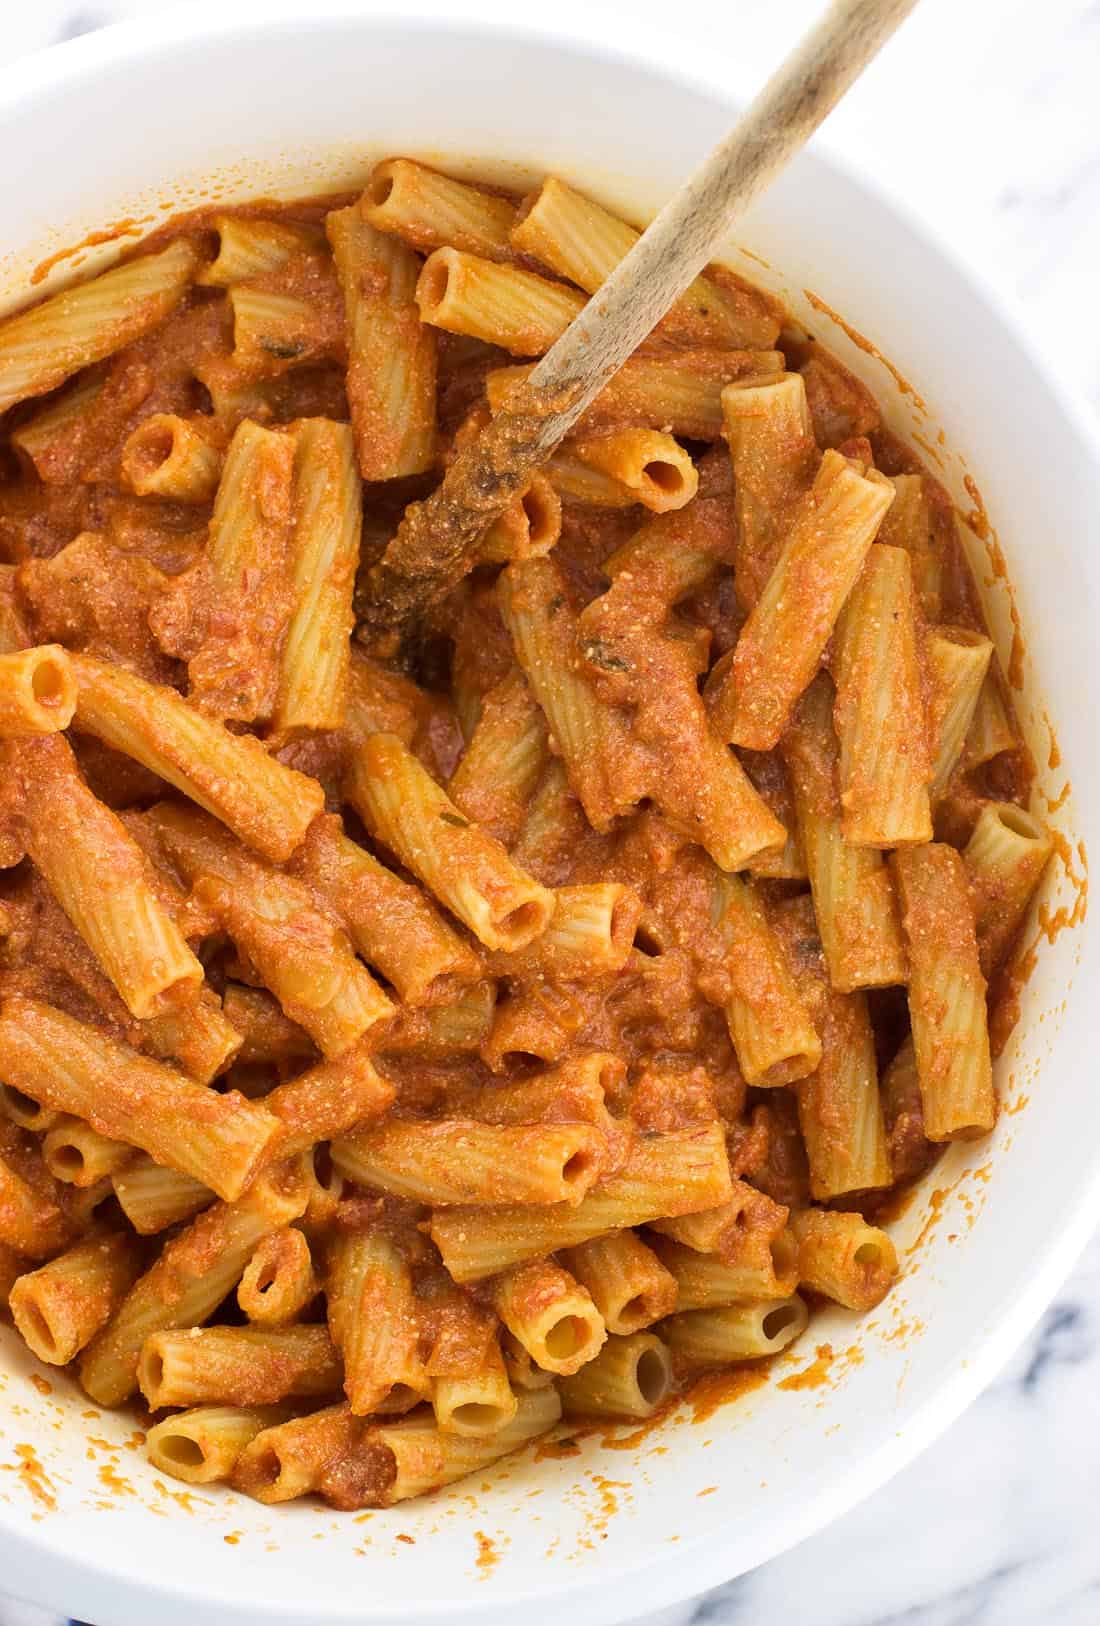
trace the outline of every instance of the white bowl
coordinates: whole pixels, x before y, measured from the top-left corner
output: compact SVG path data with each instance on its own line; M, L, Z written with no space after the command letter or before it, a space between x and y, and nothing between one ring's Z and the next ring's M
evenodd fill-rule
M906 1275L891 1299L865 1322L836 1310L815 1323L808 1340L834 1349L826 1385L785 1391L772 1382L696 1424L690 1411L614 1451L588 1439L574 1456L521 1460L424 1503L355 1518L312 1507L265 1508L232 1495L187 1492L150 1472L127 1419L98 1414L62 1379L43 1397L13 1336L4 1335L0 1445L0 1547L3 1589L108 1626L218 1622L452 1621L463 1614L486 1626L513 1616L599 1626L672 1602L747 1569L792 1544L875 1489L950 1422L1003 1361L1058 1286L1093 1224L1100 1204L1100 1094L1093 1075L1096 1023L1085 991L1096 974L1095 934L1078 926L1043 944L1016 1034L997 1071L1006 1110L991 1141L951 1149L895 1229ZM87 38L10 69L0 82L0 215L11 252L0 264L0 297L9 304L28 296L33 265L106 223L131 217L141 228L194 203L359 184L379 154L412 153L513 178L553 169L631 212L656 207L730 122L722 69L686 31L647 41L571 0L558 0L539 28L493 23L488 1L402 8L300 2L249 13L205 5ZM1074 792L1053 815L1075 875L1100 813L1096 719L1088 671L1097 617L1100 463L1094 431L1010 315L891 200L819 157L804 156L738 230L733 262L785 295L795 312L875 389L897 429L933 447L933 467L966 507L971 470L999 530L1025 628L1020 709L1051 802L1070 775ZM807 303L807 287L853 321L919 390L920 399ZM1012 634L1009 588L978 545L977 568L1004 657ZM1060 863L1047 907L1073 909L1077 890ZM1060 766L1048 734L1057 719Z

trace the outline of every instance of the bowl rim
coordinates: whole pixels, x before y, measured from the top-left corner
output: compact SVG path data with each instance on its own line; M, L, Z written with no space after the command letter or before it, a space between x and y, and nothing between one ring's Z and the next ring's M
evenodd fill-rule
M338 23L419 31L449 26L466 33L565 48L654 75L733 111L744 103L734 64L711 56L688 32L631 19L628 33L619 18L579 0L555 0L554 12L530 21L507 15L498 0L319 0L181 0L164 11L122 21L18 58L0 70L0 118L92 78L104 67L131 67L179 46ZM1028 1280L975 1340L968 1359L876 1448L814 1487L785 1519L764 1527L753 1568L801 1542L872 1494L942 1435L1006 1364L1071 1272L1100 1220L1100 1156L1061 1232L1044 1238L1030 1257ZM723 1548L705 1533L662 1552L608 1567L606 1574L558 1582L537 1594L516 1585L489 1598L471 1592L442 1606L417 1604L405 1615L427 1626L458 1616L494 1626L521 1603L534 1621L547 1609L569 1603L576 1626L611 1626L634 1615L635 1592L619 1607L611 1583L619 1574L644 1583L647 1613L679 1602L731 1579ZM930 249L985 306L1010 343L1039 374L1085 462L1100 472L1100 421L1077 384L1068 382L1030 326L1018 298L986 268L969 259L952 236L874 176L873 167L837 150L825 132L796 162L835 170ZM34 1585L33 1601L66 1609L79 1591L82 1611L111 1626L121 1590L147 1605L156 1603L181 1626L197 1599L215 1599L159 1576L123 1577L109 1563L67 1553L60 1526L7 1527L0 1513L0 1543L10 1566L5 1585ZM299 1606L266 1597L259 1606L221 1594L216 1599L220 1619L246 1626L261 1620L301 1621ZM351 1600L346 1610L325 1605L324 1618L332 1623L368 1619Z

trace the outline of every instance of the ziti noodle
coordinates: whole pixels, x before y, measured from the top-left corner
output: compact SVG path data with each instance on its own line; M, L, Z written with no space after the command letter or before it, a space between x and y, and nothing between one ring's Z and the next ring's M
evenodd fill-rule
M97 1405L143 1396L161 1416L147 1438L154 1466L191 1483L222 1480L268 1503L316 1492L338 1508L385 1507L483 1469L569 1417L647 1419L706 1368L767 1357L799 1336L816 1300L866 1311L887 1293L898 1259L877 1219L885 1193L923 1173L943 1142L988 1133L995 1118L987 1011L1053 847L1028 805L1031 772L943 490L884 425L869 394L765 295L720 266L700 276L489 534L469 578L433 608L416 644L356 642L360 583L399 522L627 253L637 230L553 176L523 199L392 159L354 196L185 217L107 271L0 323L0 1256L14 1325L40 1360L72 1369Z

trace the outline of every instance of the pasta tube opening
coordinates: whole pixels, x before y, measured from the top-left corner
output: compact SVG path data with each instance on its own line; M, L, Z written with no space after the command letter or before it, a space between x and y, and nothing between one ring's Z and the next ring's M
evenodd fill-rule
M68 654L60 645L49 644L0 656L0 734L15 738L56 733L68 727L75 713L77 692L76 681Z

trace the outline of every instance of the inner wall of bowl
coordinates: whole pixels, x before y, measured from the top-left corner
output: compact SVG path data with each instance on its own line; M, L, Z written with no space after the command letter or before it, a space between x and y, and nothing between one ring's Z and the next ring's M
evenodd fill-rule
M997 1069L1006 1111L991 1142L951 1149L894 1230L906 1275L891 1299L867 1320L837 1310L816 1319L799 1353L764 1386L698 1420L687 1406L657 1430L584 1441L556 1456L527 1455L426 1502L353 1518L308 1505L271 1510L218 1490L191 1491L149 1470L131 1417L101 1414L63 1377L44 1378L10 1332L3 1335L0 1521L11 1589L110 1624L146 1621L152 1595L167 1622L193 1620L196 1600L207 1600L225 1620L439 1618L468 1610L481 1622L502 1618L521 1599L534 1620L565 1590L578 1626L650 1609L759 1562L847 1506L953 1415L1054 1285L1062 1254L1083 1226L1100 1130L1100 1102L1089 1077L1089 1018L1072 991L1087 944L1081 929L1044 941L1017 1032ZM0 111L0 133L41 153L32 191L12 165L0 178L7 242L22 245L0 263L0 303L23 303L38 263L112 221L148 230L181 209L266 195L292 196L360 186L375 158L397 151L516 184L551 169L639 220L651 212L725 128L729 110L718 97L618 57L511 34L315 18L307 29L231 30L128 57L124 51ZM967 478L979 484L1007 556L1027 642L1018 706L1039 768L1039 811L1058 801L1068 774L1074 787L1052 816L1066 842L1046 907L1074 909L1079 841L1090 838L1098 804L1093 727L1078 705L1098 582L1082 536L1099 494L1082 445L1041 375L960 275L878 200L821 162L804 157L741 227L729 263L783 295L794 315L872 386L895 429L913 440L965 510L976 506ZM1006 660L1014 600L977 537L975 567ZM920 396L810 304L807 288L848 317L914 384ZM110 245L61 260L51 278L84 274ZM818 1359L805 1388L776 1387Z

